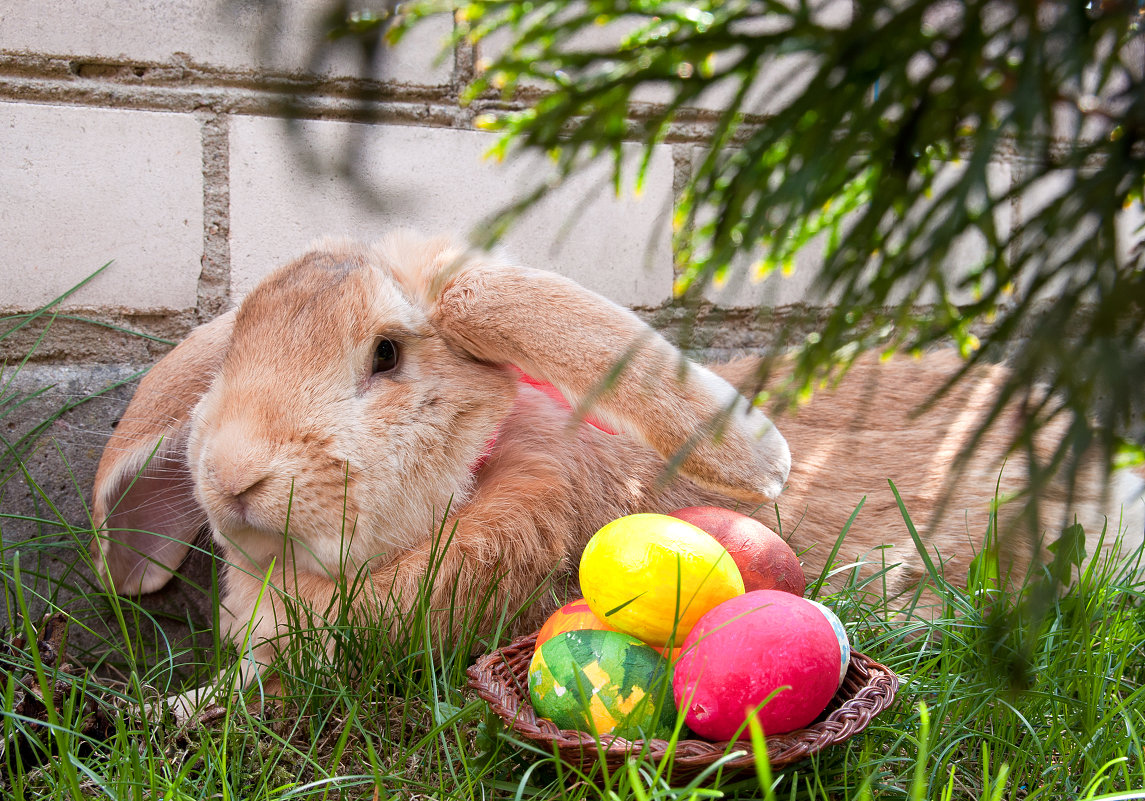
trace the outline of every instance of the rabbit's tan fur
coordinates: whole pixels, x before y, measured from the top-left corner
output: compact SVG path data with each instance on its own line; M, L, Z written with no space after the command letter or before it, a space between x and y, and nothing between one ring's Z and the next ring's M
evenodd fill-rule
M950 466L993 393L998 377L987 369L962 385L927 416L910 415L954 368L948 358L860 360L836 391L824 392L777 428L731 388L749 385L753 365L745 360L717 368L728 380L682 360L677 351L629 312L556 275L506 265L443 240L422 240L400 233L371 246L329 241L268 277L233 311L197 329L146 376L104 453L95 482L93 511L101 530L92 545L98 569L119 592L149 592L167 581L206 522L230 568L222 597L226 634L239 642L250 622L259 662L271 660L286 596L324 613L341 577L369 576L356 602L372 615L412 601L427 570L440 522L457 531L443 556L431 603L437 610L478 595L495 576L506 608L513 609L553 576L574 568L584 543L601 525L624 514L710 504L760 510L760 517L790 536L810 575L817 575L847 518L864 496L868 498L841 551L842 559L878 557L879 547L892 545L885 561L903 564L886 579L894 592L919 579L921 564L886 482L894 479L928 544L948 560L951 574L963 573L983 533L1002 457L991 441L951 486ZM551 383L622 434L610 434L582 422L537 389L518 381L510 365ZM1120 515L1122 498L1103 491L1095 479L1072 505L1090 531L1100 531L1103 513ZM380 336L400 344L398 368L371 375L371 358ZM1141 537L1141 505L1126 505L1133 537ZM676 458L680 472L662 487L666 459ZM1047 524L1065 519L1064 507L1048 503ZM1009 464L1002 483L1020 481L1022 465ZM521 625L532 626L550 608L540 603ZM929 516L945 499L945 514L932 525ZM267 574L272 586L255 609Z
M1076 518L1086 530L1089 556L1118 547L1128 553L1141 543L1145 520L1144 483L1139 475L1122 471L1109 482L1096 461L1084 465L1071 499L1066 483L1053 481L1038 497L1039 526L1032 531L1022 503L1004 501L1024 489L1028 467L1022 454L1007 454L1008 434L1019 424L1020 407L1010 406L973 450L973 457L962 464L958 459L984 421L1007 376L1004 366L977 367L932 406L924 408L964 363L949 349L917 358L903 356L885 360L874 354L860 358L837 386L817 393L808 405L775 421L792 446L792 471L777 505L779 517L758 515L771 525L779 525L800 553L807 575L818 576L833 545L859 503L863 503L835 560L837 564L866 562L868 575L886 565L897 565L877 587L895 595L913 588L924 575L924 563L910 535L889 482L893 482L931 557L953 583L964 580L971 561L982 548L997 497L1003 500L998 510L998 542L1003 567L1019 582L1035 554L1044 559L1048 555L1034 546L1049 543ZM754 364L741 362L726 367L725 375L738 386L749 386ZM1038 458L1044 463L1059 431L1052 427L1042 436Z

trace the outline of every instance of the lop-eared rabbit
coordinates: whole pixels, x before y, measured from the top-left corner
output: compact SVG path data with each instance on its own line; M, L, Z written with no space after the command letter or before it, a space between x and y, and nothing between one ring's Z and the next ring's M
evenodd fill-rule
M385 615L389 604L411 605L434 554L441 560L429 605L439 611L480 595L497 580L501 608L514 609L552 577L574 570L586 540L604 524L625 514L710 504L751 511L789 538L810 577L818 576L851 512L866 499L837 556L841 563L867 559L899 566L884 577L888 592L899 592L921 579L924 567L887 482L894 480L927 545L952 578L964 574L983 537L1005 455L997 440L986 439L963 471L951 469L989 405L1001 374L988 368L968 378L924 416L912 414L946 379L958 360L948 356L859 360L840 383L776 425L736 390L751 383L754 361L705 367L691 362L632 313L556 274L516 266L443 240L394 234L370 246L330 240L268 276L233 310L196 329L147 373L106 448L95 480L93 509L99 531L92 548L97 570L121 594L149 593L166 584L201 528L209 525L220 557L229 564L221 594L223 634L240 644L249 627L256 664L270 664L287 620L283 599L291 598L320 614L331 609L339 581L368 576L352 614ZM1049 528L1075 514L1094 536L1107 521L1141 539L1142 507L1133 480L1104 484L1094 469L1066 510L1064 494L1047 493L1040 504ZM1024 477L1024 466L1012 458L1001 473L1003 495ZM538 603L521 627L533 626L549 609ZM447 512L444 529L453 539L443 554L435 548ZM1009 559L1022 565L1028 545L1017 541ZM597 423L581 419L588 406Z

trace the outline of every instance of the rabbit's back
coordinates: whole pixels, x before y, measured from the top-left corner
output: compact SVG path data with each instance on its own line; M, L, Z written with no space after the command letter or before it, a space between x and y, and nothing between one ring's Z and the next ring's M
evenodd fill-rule
M1036 523L1026 516L1023 494L1029 478L1025 453L1010 451L1010 438L1021 421L1022 407L1012 403L976 443L974 439L989 417L1008 374L1003 366L976 367L934 403L930 402L964 364L953 351L936 351L917 358L900 356L885 360L874 354L861 357L836 385L817 391L807 404L775 417L792 450L792 469L775 513L762 519L782 530L800 553L807 573L818 576L838 536L857 507L862 503L839 552L837 564L868 561L867 574L897 563L879 590L894 594L910 588L924 576L924 565L894 493L892 483L933 562L944 567L949 581L963 582L971 560L984 547L994 508L998 509L998 537L1003 562L1020 578L1036 552L1035 541L1051 542L1076 518L1086 530L1089 554L1112 547L1119 529L1124 535L1123 551L1140 545L1145 519L1141 477L1126 470L1107 478L1096 457L1086 459L1075 484L1056 478L1038 492ZM746 359L722 367L725 377L738 385L749 385L758 361ZM1035 455L1044 463L1061 437L1060 427L1049 427L1037 441ZM785 378L782 368L770 383L777 387Z

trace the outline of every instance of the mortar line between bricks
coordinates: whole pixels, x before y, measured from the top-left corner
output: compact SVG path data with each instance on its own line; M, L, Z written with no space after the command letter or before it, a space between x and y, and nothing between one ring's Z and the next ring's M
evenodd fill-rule
M219 87L161 87L108 83L96 83L80 86L69 80L26 79L0 76L0 101L103 108L136 111L159 111L189 113L206 108L222 113L256 116L282 117L289 111L300 118L374 122L439 127L460 127L459 123L467 123L470 113L445 100L403 99L373 101L364 106L360 99L310 95L290 96L281 92L270 92Z
M200 273L197 287L196 312L200 323L217 316L228 306L231 285L230 230L230 119L228 115L209 110L201 110L199 114L201 121L202 174L203 190L203 247Z
M191 112L204 108L233 115L282 117L288 115L304 119L330 120L430 127L474 129L472 120L479 114L519 110L533 104L540 95L525 93L511 101L485 96L464 107L459 104L459 86L433 88L386 85L378 89L391 95L382 99L364 100L347 93L361 84L339 85L347 94L324 94L328 87L312 88L298 81L298 94L290 94L289 85L255 86L234 76L214 76L214 83L197 77L190 85L165 85L119 82L114 80L20 75L0 69L0 102L24 102L148 111ZM701 115L694 120L686 116L672 124L664 139L664 144L705 142L710 134L711 121ZM652 103L646 110L650 114L661 108ZM760 123L745 123L745 131L750 129ZM642 117L637 107L633 119Z
M327 76L297 72L231 70L189 63L156 62L127 59L101 59L59 55L47 56L22 56L0 51L0 79L18 81L51 81L74 87L99 85L137 90L160 89L208 90L219 89L276 95L303 94L352 100L370 93L386 93L403 100L456 103L459 95L458 87L452 75L448 82L420 84L372 76L336 75ZM83 74L87 67L100 67L100 74Z

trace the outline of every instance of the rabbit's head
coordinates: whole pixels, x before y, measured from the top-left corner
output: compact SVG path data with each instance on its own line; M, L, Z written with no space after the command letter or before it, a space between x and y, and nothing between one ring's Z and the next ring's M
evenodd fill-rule
M304 570L342 574L423 540L449 509L461 510L475 487L475 473L518 395L517 368L558 388L574 405L586 407L613 429L643 441L698 485L753 504L776 498L791 466L787 444L768 419L724 380L688 361L633 314L553 273L516 267L442 241L395 234L372 246L330 241L270 275L246 296L238 310L197 329L146 376L101 461L94 494L96 567L122 592L146 592L164 584L184 556L196 530L208 521L216 538L257 565L283 554Z
M393 237L372 248L328 242L269 276L246 296L237 313L227 351L215 379L192 413L187 458L198 502L205 509L216 537L259 564L282 553L285 532L292 560L302 568L336 574L378 556L411 547L453 506L463 506L473 482L472 471L513 403L516 377L502 366L483 363L445 341L409 283L429 270L447 270L464 255L446 244ZM421 269L406 273L412 261Z

